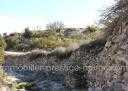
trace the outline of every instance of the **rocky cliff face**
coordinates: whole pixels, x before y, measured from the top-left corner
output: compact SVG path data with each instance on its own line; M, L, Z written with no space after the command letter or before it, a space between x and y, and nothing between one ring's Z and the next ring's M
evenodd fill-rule
M98 77L102 83L100 85L103 87L114 87L110 89L112 89L112 91L117 91L116 88L119 87L118 91L127 91L128 89L127 90L128 72L128 68L127 70L128 62L128 26L125 24L123 24L120 29L121 30L113 31L113 32L111 36L110 35L106 43L104 48L101 53L98 54L99 58L98 61L99 59L99 64L103 66L104 69L101 71L99 72L98 70L99 77ZM98 79L97 80L99 83Z
M108 37L107 41L104 48L103 49L97 56L94 65L95 65L95 69L90 71L90 73L88 75L90 79L90 82L94 82L92 83L93 85L91 86L100 87L101 87L103 91L126 91L128 90L127 85L128 87L128 68L127 70L128 62L127 64L128 58L128 29L127 25L123 24L120 29L119 31L113 31L112 35ZM95 64L96 63L98 64Z
M16 66L12 69L6 69L7 72L10 73L23 81L32 82L36 83L37 87L41 89L41 91L61 91L59 90L67 91L71 91L70 89L66 89L67 87L70 88L84 88L91 87L98 88L96 87L103 88L99 91L127 91L128 71L127 67L128 63L127 61L128 59L128 27L124 27L119 31L115 33L108 38L107 42L103 40L98 40L88 44L83 45L78 48L74 50L66 51L64 51L64 48L61 52L59 51L54 51L51 53L47 53L33 52L23 55L9 55L5 57L5 65L10 66Z

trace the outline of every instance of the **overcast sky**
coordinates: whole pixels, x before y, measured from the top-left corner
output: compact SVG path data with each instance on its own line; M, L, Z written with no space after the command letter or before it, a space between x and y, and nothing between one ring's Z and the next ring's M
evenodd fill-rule
M100 13L101 15L101 10L105 9L104 8L109 6L113 4L113 0L0 0L0 33L9 32L21 32L26 27L36 28L36 26L40 27L45 28L46 24L50 23L48 22L58 21L62 21L68 27L84 27L90 24L92 24L98 21L99 17Z

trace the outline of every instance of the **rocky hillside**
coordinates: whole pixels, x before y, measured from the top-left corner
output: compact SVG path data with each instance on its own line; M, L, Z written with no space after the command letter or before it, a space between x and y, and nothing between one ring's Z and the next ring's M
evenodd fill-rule
M11 75L14 75L22 81L29 82L36 84L34 88L32 89L37 89L34 91L44 91L48 90L53 91L61 91L59 90L67 91L75 88L79 89L83 88L96 89L96 91L100 91L97 89L101 89L103 91L127 91L128 72L127 67L128 63L127 62L127 56L128 58L127 51L128 33L128 29L127 25L123 25L124 27L119 30L119 31L115 33L115 32L110 36L108 38L106 42L104 39L97 40L87 44L84 44L78 47L70 49L60 48L57 49L51 52L37 51L29 52L24 54L16 55L6 55L5 60L5 66L12 66L15 68L11 69L6 69L5 67L6 72Z
M51 52L37 51L29 52L22 54L24 53L17 53L19 54L14 53L12 54L8 52L7 53L5 59L5 69L8 74L16 76L16 78L20 79L22 81L35 83L37 87L37 88L42 89L39 91L45 91L45 89L56 89L56 91L60 91L60 89L64 89L69 88L70 91L70 89L79 88L79 89L84 88L84 89L89 87L90 86L88 75L89 70L83 67L95 65L96 61L95 61L98 54L99 53L101 52L105 44L105 41L101 40L97 40L88 44L84 44L78 47L78 46L73 45L72 48L70 46L68 49L62 48L55 49L55 50ZM58 85L61 88L57 88ZM14 67L11 69L9 68ZM48 87L47 86L45 87L46 84ZM50 84L51 87L49 87ZM8 66L8 70L7 68Z
M127 86L128 82L127 84L128 78L128 68L127 70L128 62L127 64L128 58L128 49L127 51L128 47L128 28L127 23L123 23L119 30L117 31L113 31L112 35L110 36L109 37L103 50L99 55L99 63L103 66L105 66L105 71L104 69L102 73L101 71L101 76L102 78L101 82L104 82L101 84L104 84L109 87L113 85L114 87L112 91L117 91L117 87L119 87L118 91L126 91L128 90Z

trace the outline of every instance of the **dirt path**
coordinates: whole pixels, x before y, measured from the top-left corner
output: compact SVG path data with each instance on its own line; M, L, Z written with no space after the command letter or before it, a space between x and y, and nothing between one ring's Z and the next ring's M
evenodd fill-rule
M13 56L18 55L16 56L20 55L24 55L29 53L31 52L15 52L5 51L5 55L15 55Z
M9 87L4 85L1 85L0 87L0 91L11 91Z

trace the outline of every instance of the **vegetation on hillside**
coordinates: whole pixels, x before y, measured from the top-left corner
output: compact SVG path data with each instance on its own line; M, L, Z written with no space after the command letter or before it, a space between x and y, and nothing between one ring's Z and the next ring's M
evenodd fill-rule
M84 32L76 35L67 36L66 37L62 31L63 27L63 23L58 23L60 22L56 23L55 21L55 23L47 25L48 29L46 30L40 31L42 30L35 31L28 29L30 28L25 28L25 31L22 33L13 33L9 35L4 36L4 38L6 42L7 45L6 50L21 51L29 51L35 49L42 49L49 50L54 49L58 47L67 47L72 43L81 43L79 42L87 40L91 41L95 39L95 35L98 35L94 33L98 32L97 31L101 30L101 29L95 26L90 26L85 29L86 32L82 31Z
M0 34L0 64L3 62L4 58L4 49L6 46L6 44L4 40Z

